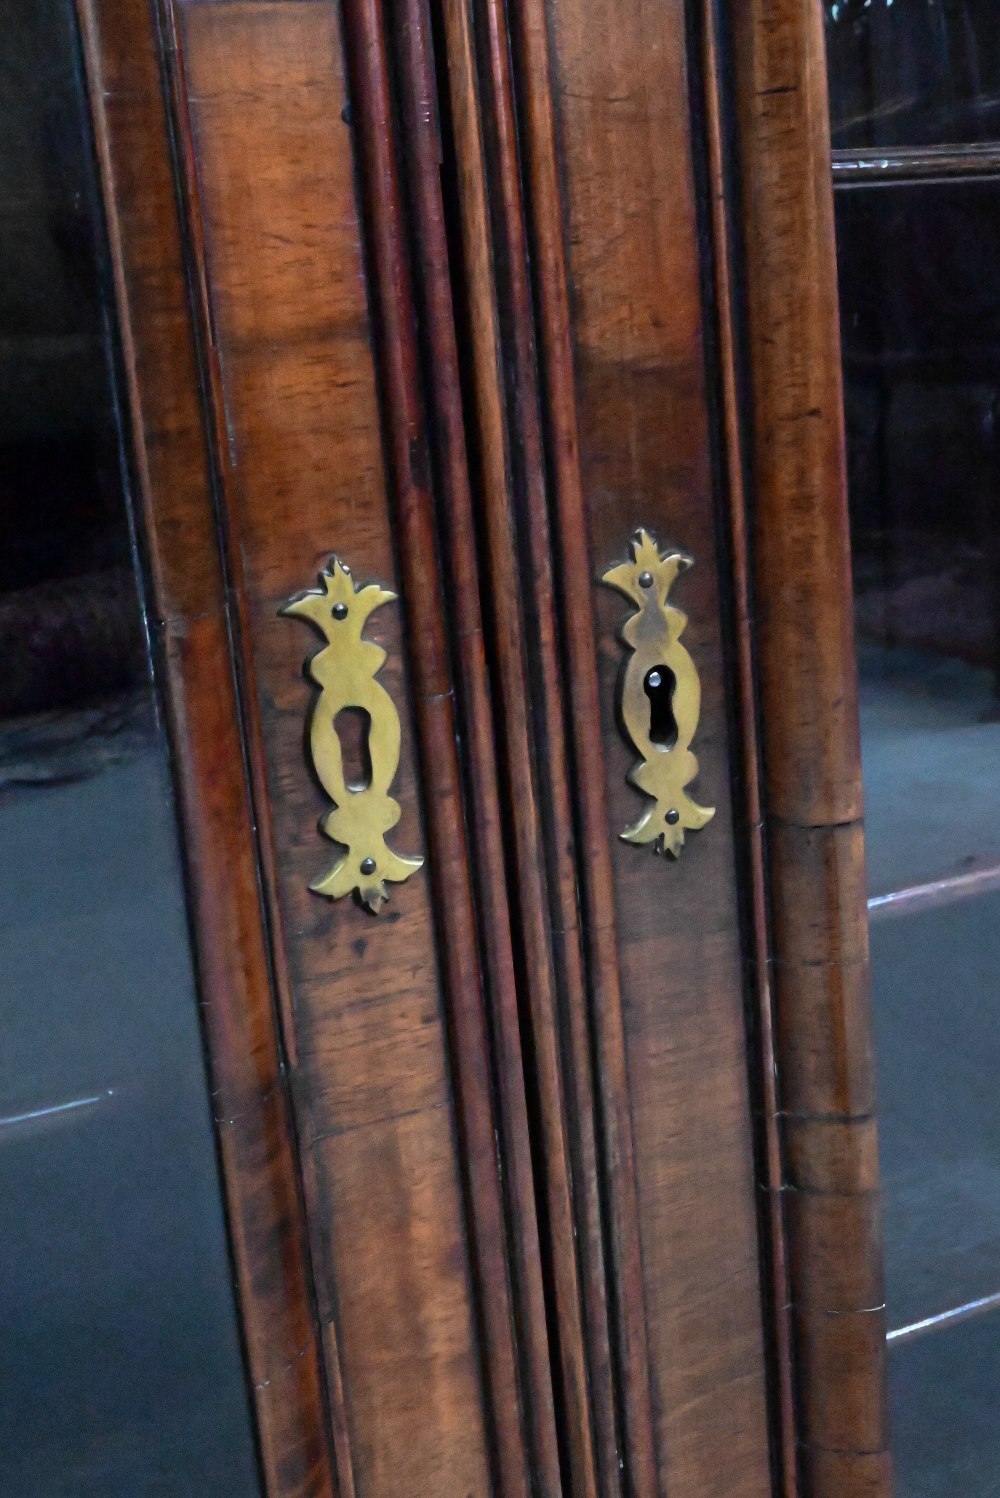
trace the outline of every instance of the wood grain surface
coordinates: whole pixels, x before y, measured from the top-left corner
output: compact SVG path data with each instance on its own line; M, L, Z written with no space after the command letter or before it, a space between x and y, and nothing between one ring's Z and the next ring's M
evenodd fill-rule
M236 522L235 585L244 592L261 736L261 769L271 811L270 898L280 963L287 965L285 1024L295 1034L295 1086L321 1318L348 1440L350 1468L342 1477L360 1494L488 1494L495 1441L502 1492L520 1491L524 1482L516 1391L507 1396L502 1427L489 1419L482 1381L512 1376L512 1350L488 1074L483 1074L481 981L474 944L443 623L426 492L426 458L405 366L380 366L388 407L381 409L358 195L354 117L377 131L380 79L369 77L362 9L354 11L355 79L364 97L351 99L337 6L324 3L183 5L178 12L205 239L206 271L230 464L229 491ZM375 579L403 594L403 606L380 610L367 632L389 652L380 677L402 711L403 755L394 793L405 811L393 835L400 850L428 854L427 870L397 889L380 917L320 901L307 887L329 857L314 829L323 801L305 771L301 737L310 694L300 669L310 643L276 611L285 597L307 585L330 552L340 552L360 581ZM412 330L403 263L394 255L392 185L385 200L365 203L372 216L373 299L389 357L404 359ZM468 1071L453 1081L449 1023ZM470 1204L463 1189L467 1174L477 1186Z
M513 929L506 882L505 835L510 816L501 791L499 764L512 737L505 693L499 719L492 700L477 556L477 499L466 436L463 373L450 264L448 201L441 171L442 141L431 13L425 0L405 0L386 12L385 44L396 64L400 152L413 243L411 266L421 329L434 454L438 475L440 547L447 571L449 612L460 676L459 718L470 804L469 834L475 856L488 1010L493 1038L501 1145L508 1192L509 1236L520 1350L523 1363L526 1436L537 1492L562 1493L556 1407L553 1391L553 1350L579 1346L573 1320L576 1299L559 1298L557 1335L549 1339L532 1155L532 1145L519 1000L525 986L525 967L514 952L527 947L545 963L545 911L537 909L534 929ZM502 615L517 628L521 612L508 603ZM535 846L530 869L539 869L544 849ZM572 1234L572 1221L563 1213L563 1234ZM578 1404L586 1400L586 1388L580 1379ZM574 1454L578 1443L570 1432L566 1443Z
M886 1498L884 1344L856 693L851 628L828 135L820 8L781 0L647 6L590 0L79 0L115 265L142 508L174 738L230 1227L268 1498L768 1498ZM427 860L378 915L309 892L332 859L302 741L313 692L302 666L316 642L277 610L334 555L401 596L369 621L404 730L392 846ZM598 580L641 526L695 558L674 592L703 689L695 798L718 811L674 861L621 842L641 800L626 778L636 756L616 718L622 601Z
M728 612L733 634L730 699L734 712L734 735L741 751L740 771L734 781L734 801L743 836L737 846L743 858L739 876L747 949L751 1094L756 1118L759 1184L766 1193L760 1226L761 1277L764 1288L774 1486L783 1498L797 1498L799 1491L798 1437L783 1146L777 1077L765 828L763 824L758 689L748 487L747 426L739 297L742 245L737 231L739 198L734 169L726 49L731 37L715 4L709 3L690 12L696 43L693 65L700 65L700 100L705 129L704 188L708 199L711 252L708 265L714 297L710 378L715 384L718 433L716 457L726 495L726 528L730 561Z
M756 593L756 632L774 961L775 1049L784 1132L802 1491L809 1498L882 1498L891 1492L885 1393L885 1343L868 960L856 669L854 657L828 109L821 7L787 0L756 0L731 9L731 40L743 182L739 229L745 252L747 332L746 355L754 412L749 441Z
M330 1498L335 1490L329 1449L319 1338L313 1315L304 1216L298 1185L293 1124L270 979L252 814L241 740L240 708L233 670L225 579L216 541L212 462L206 435L182 222L178 210L153 6L134 0L81 0L80 11L96 140L113 258L143 546L151 573L153 650L164 675L183 829L204 1029L228 1218L264 1477L269 1498Z
M732 845L723 833L721 898L728 917L728 952L704 973L678 971L665 997L662 959L642 970L637 946L663 922L665 949L678 932L719 927L718 909L696 914L695 895L667 914L650 878L616 857L632 797L624 782L628 752L614 722L614 684L620 659L612 614L597 594L589 504L600 504L599 464L622 462L620 489L604 498L622 529L601 560L623 554L632 529L673 509L679 529L690 516L706 544L706 587L714 587L716 514L709 480L707 393L704 388L697 230L689 162L687 215L673 230L691 301L680 317L689 336L679 371L645 356L646 319L628 320L628 298L643 276L666 329L668 296L658 282L659 223L646 184L617 173L659 151L663 171L691 146L681 111L677 138L666 138L643 90L627 117L646 126L641 148L608 138L608 116L597 107L606 78L591 86L586 67L602 67L581 42L568 83L555 78L546 17L529 5L511 12L511 33L502 9L451 5L445 10L451 109L477 424L501 694L533 693L533 739L510 769L512 823L529 850L541 831L549 851L549 896L559 912L559 853L575 861L582 900L587 986L582 995L565 964L566 903L554 925L553 954L560 977L557 1015L565 1038L587 1003L594 1042L594 1111L601 1147L593 1162L601 1184L607 1257L580 1260L585 1301L600 1273L609 1271L617 1407L601 1408L609 1385L598 1382L593 1411L598 1483L616 1480L604 1458L610 1416L619 1420L626 1492L657 1492L668 1479L685 1492L717 1491L719 1481L751 1493L768 1489L769 1468L738 918ZM722 1205L727 1232L701 1239L705 1158L694 1141L682 1212L689 1281L678 1284L659 1212L667 1212L663 1175L684 1152L670 1115L691 1105L720 1130L714 1160L732 1194ZM674 1072L658 1096L631 1077L674 1039L656 1000L696 987L702 977L723 1006L706 1023L705 1047L687 1055L688 1073ZM673 379L691 387L688 407L701 415L686 448L703 481L701 492L688 493L680 470L668 494L650 494L665 475L662 431L635 434L658 400L669 410ZM742 1360L736 1401L724 1372L714 1407L710 1392L696 1411L685 1381L697 1372L667 1330L688 1289L707 1319L683 1341L687 1352L702 1338ZM582 286L591 292L598 338L603 313L622 319L608 337L619 359L584 411L586 440L578 438L585 380L576 324L587 309ZM705 1288L721 1257L725 1294L732 1290L733 1254L742 1256L744 1331L714 1327ZM582 1101L570 1049L563 1058L571 1149L580 1149ZM564 229L570 190L559 173L559 139L564 167L581 160L581 221ZM745 1440L731 1468L708 1460L710 1443L729 1436L728 1412ZM519 662L522 645L503 611L518 593L528 614L527 676ZM568 247L594 257L589 281L567 279ZM602 1368L600 1317L584 1318L591 1368ZM637 1109L649 1129L645 1179L632 1150ZM621 39L623 81L646 42L640 29ZM679 15L667 26L682 87L685 38ZM644 1031L638 1003L629 1010L623 967L649 1005ZM722 783L729 784L721 684L718 680ZM709 1056L708 1036L726 1014L720 1050ZM661 1363L650 1370L645 1347L654 1331ZM575 826L558 818L565 794L573 805ZM621 762L618 781L604 766L606 752ZM551 708L560 696L568 712L565 728ZM669 1432L671 1396L684 1411ZM598 652L594 607L606 622ZM609 246L607 223L628 225ZM560 136L561 115L578 110ZM619 385L621 404L604 413ZM649 1246L639 1236L645 1208ZM553 35L570 22L556 14ZM711 1075L720 1054L729 1066Z
M513 849L513 900L519 918L521 972L530 1022L532 1080L539 1126L536 1147L544 1186L552 1313L558 1328L560 1411L571 1492L615 1494L620 1482L601 1189L584 960L577 900L571 776L562 713L562 675L558 649L532 311L507 31L501 9L489 5L479 18L459 0L445 7L444 31L448 49L449 130L460 223L458 254L471 379L470 423L481 499L484 564L488 582L490 638L501 715L505 808Z
M659 1490L692 1494L765 1494L771 1487L744 996L744 971L729 785L735 767L728 733L726 651L720 617L717 495L713 492L686 32L683 7L611 8L520 6L517 57L525 103L532 248L538 276L541 351L549 416L560 586L567 655L592 974L610 970L598 949L613 913L624 1025ZM595 580L641 524L696 557L675 600L691 618L685 637L703 680L698 799L718 807L716 820L672 863L623 844L618 834L634 817L638 799L625 780L633 755L614 718L621 608Z

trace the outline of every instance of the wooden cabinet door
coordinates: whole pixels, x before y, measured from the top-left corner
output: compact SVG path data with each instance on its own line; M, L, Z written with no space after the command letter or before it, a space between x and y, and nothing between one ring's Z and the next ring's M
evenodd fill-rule
M855 700L850 629L825 86L818 7L522 0L80 0L87 68L115 262L141 491L177 751L233 1249L267 1493L444 1498L758 1498L886 1492ZM654 837L622 836L652 809ZM629 617L653 620L641 654Z

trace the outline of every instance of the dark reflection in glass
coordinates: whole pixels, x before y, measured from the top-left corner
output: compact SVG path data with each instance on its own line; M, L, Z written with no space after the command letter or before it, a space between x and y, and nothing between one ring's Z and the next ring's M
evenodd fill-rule
M996 1101L1000 1072L1000 893L874 922L871 931L884 1188L886 1289L889 1328L897 1330L1000 1293L1000 1109ZM1000 1314L993 1330L1000 1350ZM994 1474L1000 1489L1000 1464Z
M0 44L0 500L4 544L0 551L0 1006L0 1268L4 1320L0 1384L0 1492L20 1498L180 1498L196 1493L250 1498L259 1492L215 1161L166 745L155 707L132 553L113 391L109 303L72 9L67 0L28 0L6 13Z
M874 895L957 875L981 874L1000 865L1000 253L1000 183L856 188L837 195L851 516L862 694L870 882Z
M842 148L912 147L1000 141L1000 12L994 0L824 0L834 146Z
M885 1200L887 1307L893 1338L890 1361L898 1498L983 1498L1000 1490L995 1388L1000 1366L1000 1304L958 1324L946 1318L1000 1292L1000 735L1000 182L853 187L836 195L869 876L873 902L871 931Z

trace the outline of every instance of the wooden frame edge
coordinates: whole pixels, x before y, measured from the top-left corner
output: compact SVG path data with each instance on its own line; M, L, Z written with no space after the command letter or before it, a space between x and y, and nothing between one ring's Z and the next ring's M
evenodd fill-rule
M293 1122L274 999L233 654L232 623L215 530L213 465L202 400L202 372L190 296L187 251L172 149L173 129L165 87L159 16L154 0L76 0L113 269L141 517L156 618L152 622L172 745L216 1133L263 1482L267 1498L333 1498L337 1492L326 1422L323 1361L314 1310Z

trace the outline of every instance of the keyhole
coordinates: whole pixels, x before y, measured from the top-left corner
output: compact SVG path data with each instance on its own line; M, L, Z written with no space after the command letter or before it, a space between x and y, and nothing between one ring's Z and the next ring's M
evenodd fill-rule
M343 708L334 719L334 728L340 741L345 785L352 790L363 790L370 785L372 773L369 740L371 721L370 715L365 709L351 706Z
M667 666L661 664L650 668L644 679L643 686L650 703L650 722L649 735L651 742L664 749L670 749L676 744L678 731L672 704L673 695L676 685L676 676Z

